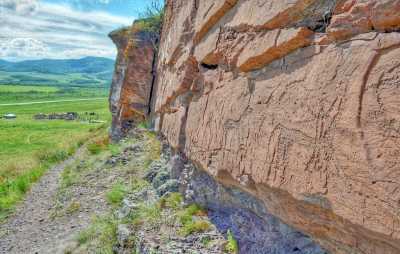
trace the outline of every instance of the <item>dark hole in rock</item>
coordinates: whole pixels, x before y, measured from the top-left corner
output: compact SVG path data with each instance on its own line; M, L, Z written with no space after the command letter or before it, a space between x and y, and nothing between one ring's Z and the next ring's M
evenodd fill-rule
M297 247L295 247L294 249L293 247L293 252L299 252L301 250Z
M321 33L325 33L328 26L330 25L332 17L332 12L327 11L320 20L318 20L309 25L310 26L306 27L315 32Z
M201 65L202 67L207 69L214 70L218 68L218 65L216 64L207 64L203 62L202 64L201 62Z

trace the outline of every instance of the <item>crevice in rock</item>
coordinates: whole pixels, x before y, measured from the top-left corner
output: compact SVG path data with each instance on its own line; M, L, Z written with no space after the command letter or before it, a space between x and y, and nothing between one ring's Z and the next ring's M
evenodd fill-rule
M209 70L214 70L218 68L218 64L208 64L203 62L200 64L201 66L202 67Z
M332 11L329 11L325 12L322 18L323 19L317 20L308 25L307 28L314 32L321 33L326 33L329 26L330 25L333 14Z
M154 94L155 92L155 87L157 76L157 72L158 50L155 50L153 55L152 70L151 72L152 76L151 86L150 91L150 96L148 104L148 110L147 114L150 115L152 111L153 101L152 103L153 98L155 98ZM155 41L155 45L157 45L159 44L159 40L157 38Z

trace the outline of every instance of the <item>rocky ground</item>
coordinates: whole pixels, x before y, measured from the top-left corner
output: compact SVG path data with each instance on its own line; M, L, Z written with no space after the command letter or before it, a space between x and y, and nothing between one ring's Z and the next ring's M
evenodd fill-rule
M117 145L108 144L102 139L96 140L87 146L82 148L70 159L51 169L31 191L12 217L1 226L0 253L7 253L210 253L235 252L237 247L234 238L227 242L207 217L207 212L195 204L185 204L182 197L178 192L178 182L172 179L168 170L168 154L161 156L161 145L154 135L145 131L139 131Z

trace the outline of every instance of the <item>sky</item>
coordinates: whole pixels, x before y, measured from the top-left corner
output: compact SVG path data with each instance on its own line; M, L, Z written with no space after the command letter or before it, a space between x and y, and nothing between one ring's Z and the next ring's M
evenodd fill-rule
M130 25L153 0L0 0L0 59L12 61L30 60L48 58L55 59L76 59L88 56L97 56L111 58L115 58L116 48L108 37L108 33L115 29L125 26Z

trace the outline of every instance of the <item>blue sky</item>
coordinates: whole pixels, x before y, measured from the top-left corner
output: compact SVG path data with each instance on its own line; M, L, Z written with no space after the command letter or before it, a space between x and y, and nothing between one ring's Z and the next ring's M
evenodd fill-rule
M116 53L115 47L107 36L110 31L131 24L143 9L150 4L152 0L0 0L0 59L12 61L18 61L32 59L52 58L54 59L79 58L87 56L98 56L114 58Z

